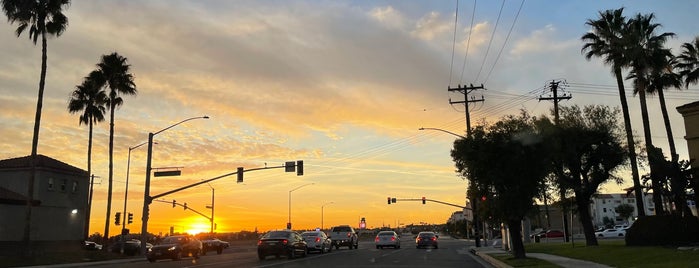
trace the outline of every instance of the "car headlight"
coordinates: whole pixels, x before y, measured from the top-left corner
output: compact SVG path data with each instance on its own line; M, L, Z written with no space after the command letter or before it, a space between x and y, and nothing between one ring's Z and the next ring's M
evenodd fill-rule
M175 246L171 246L173 247L168 248L168 251L173 251L177 249L177 247Z

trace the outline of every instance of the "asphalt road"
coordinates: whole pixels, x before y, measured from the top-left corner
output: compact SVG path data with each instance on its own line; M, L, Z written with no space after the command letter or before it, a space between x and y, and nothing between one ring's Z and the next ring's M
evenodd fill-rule
M359 249L353 249L341 248L325 254L313 253L307 256L294 259L289 259L285 257L276 258L269 256L264 260L258 259L255 245L250 245L234 247L224 250L224 254L216 255L214 251L196 260L188 257L178 261L168 260L160 260L154 263L150 263L145 260L135 262L106 265L101 267L146 267L150 268L171 267L240 267L244 268L283 267L287 268L302 267L314 267L343 268L384 267L397 268L420 267L491 267L489 264L469 252L469 248L474 243L445 237L440 238L438 249L416 249L413 238L404 236L399 249L386 248L377 250L373 242L360 242Z

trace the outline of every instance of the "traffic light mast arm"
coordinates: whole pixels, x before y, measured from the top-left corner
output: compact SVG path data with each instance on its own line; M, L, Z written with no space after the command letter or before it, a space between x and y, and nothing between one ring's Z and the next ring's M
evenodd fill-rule
M429 201L442 204L456 207L464 209L471 209L471 208L454 204L449 203L437 200L429 199L425 199L425 201ZM396 199L396 201L420 201L420 202L424 199L420 198L407 198L405 199Z
M206 218L210 221L211 221L211 217L207 216L200 212L191 208L192 207L187 206L186 209L189 210L190 210L195 213ZM158 200L154 200L152 201L164 203L173 204L173 203L172 201ZM176 205L183 207L186 207L182 204L178 203L174 203Z

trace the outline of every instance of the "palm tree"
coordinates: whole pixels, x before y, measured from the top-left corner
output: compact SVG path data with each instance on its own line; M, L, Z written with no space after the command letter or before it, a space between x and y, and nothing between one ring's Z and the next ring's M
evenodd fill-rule
M41 37L42 45L42 59L36 112L34 125L30 163L32 169L28 184L27 205L26 209L23 239L27 250L29 250L32 209L31 205L33 198L36 170L36 160L43 99L47 66L47 35L52 36L59 36L65 31L68 24L68 19L63 13L63 7L70 5L70 0L2 0L2 8L7 17L10 24L19 23L15 32L18 37L27 29L30 40L36 45L38 38Z
M649 164L651 171L652 188L654 193L653 198L657 215L665 215L662 200L662 183L659 177L660 162L656 158L651 156L656 150L652 142L651 132L646 97L647 89L654 69L662 68L666 65L659 65L659 59L670 53L664 46L667 39L674 36L674 33L668 32L657 34L656 31L661 25L652 21L656 18L653 13L644 15L639 13L634 18L629 20L627 27L628 46L626 50L634 77L634 94L638 94L640 103L644 134L646 149L649 156Z
M614 10L599 11L599 18L596 20L589 19L586 24L592 27L591 31L582 36L581 39L585 43L581 49L588 61L593 57L598 57L603 58L605 64L611 65L613 75L615 76L618 87L627 141L628 151L631 167L638 216L645 216L645 210L643 200L643 195L640 180L632 128L628 105L623 81L622 70L627 67L629 62L624 53L625 41L622 37L624 36L627 24L626 19L623 15L623 8Z
M680 74L684 77L685 87L688 88L690 84L695 84L699 83L699 36L697 36L692 43L684 43L682 46L682 51L678 58L679 62L677 66L680 70Z
M119 95L135 95L137 92L133 76L130 72L130 66L127 62L126 58L115 52L111 54L102 56L100 63L97 64L99 76L102 82L101 86L106 86L109 90L107 102L110 110L110 126L109 149L109 170L107 207L105 223L105 230L104 235L107 240L109 236L109 224L111 209L111 204L113 184L113 155L114 117L115 107L123 105L123 100Z
M664 96L664 92L666 88L675 87L673 88L682 89L682 82L681 75L675 72L677 64L677 61L675 57L671 55L669 50L660 51L658 60L653 67L650 76L649 83L646 88L647 93L652 94L657 93L659 100L668 139L672 162L676 164L679 159L676 149L674 139Z
M108 98L105 92L100 85L103 84L100 74L94 70L89 76L85 78L81 85L76 86L76 88L71 94L71 98L68 104L68 109L71 114L81 112L79 119L79 124L86 123L89 127L88 148L87 155L87 168L88 174L91 174L91 163L93 124L104 121L105 118L106 106ZM85 234L87 237L89 230L89 223L91 208L91 199L88 199L88 205L86 211Z

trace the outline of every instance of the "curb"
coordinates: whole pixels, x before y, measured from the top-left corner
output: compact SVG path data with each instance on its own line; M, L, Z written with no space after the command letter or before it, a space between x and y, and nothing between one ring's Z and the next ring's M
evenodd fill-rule
M488 253L481 250L477 250L475 247L471 247L470 252L484 260L490 264L494 267L501 268L512 268L514 267L510 266L491 256ZM495 253L494 251L491 253Z

